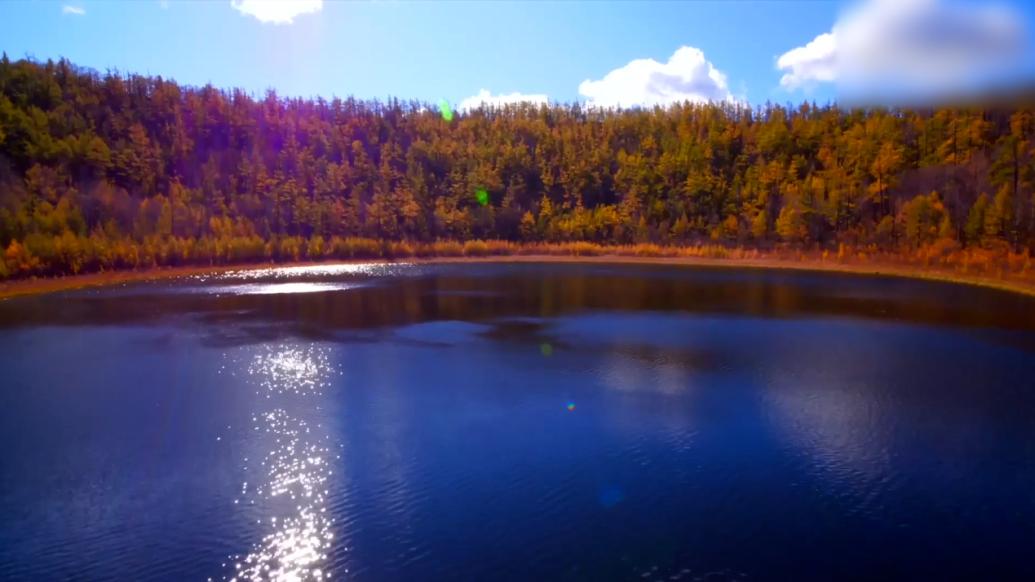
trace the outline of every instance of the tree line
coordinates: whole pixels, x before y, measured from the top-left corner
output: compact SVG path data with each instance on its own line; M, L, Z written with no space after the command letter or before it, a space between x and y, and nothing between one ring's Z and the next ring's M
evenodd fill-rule
M569 104L487 107L445 116L428 103L283 98L271 91L259 99L243 91L186 86L158 77L95 72L61 61L11 60L4 54L0 68L0 277L75 273L106 269L342 256L371 241L412 244L487 239L520 242L682 245L705 244L733 247L866 248L906 253L975 248L1027 253L1035 248L1035 120L1028 107L849 108L811 103L754 107L739 103L677 104L665 108L604 110Z

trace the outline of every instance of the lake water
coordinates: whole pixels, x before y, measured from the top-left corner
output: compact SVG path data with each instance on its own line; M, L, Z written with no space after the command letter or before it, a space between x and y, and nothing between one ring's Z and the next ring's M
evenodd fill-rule
M330 265L230 273L0 301L0 579L218 580L287 577L341 580L634 580L1033 579L1035 569L1035 300L998 291L920 281L800 272L588 264Z

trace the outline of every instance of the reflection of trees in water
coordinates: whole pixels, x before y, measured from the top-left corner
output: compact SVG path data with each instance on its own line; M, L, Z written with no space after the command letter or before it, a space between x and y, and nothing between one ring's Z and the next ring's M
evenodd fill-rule
M684 312L768 317L843 316L939 324L1018 329L1035 329L1035 312L1030 298L983 289L923 282L813 273L616 266L542 265L452 265L399 267L386 273L300 274L299 279L315 284L356 284L355 288L321 292L262 294L224 292L227 285L269 285L270 280L247 278L210 280L202 286L189 282L173 282L105 295L105 291L71 294L56 301L54 295L25 298L0 305L0 325L98 325L154 322L174 316L190 315L207 325L208 340L214 344L235 345L292 336L333 341L339 331L394 326L442 320L482 321L499 318L551 317L591 310ZM176 292L184 286L195 285L190 292Z

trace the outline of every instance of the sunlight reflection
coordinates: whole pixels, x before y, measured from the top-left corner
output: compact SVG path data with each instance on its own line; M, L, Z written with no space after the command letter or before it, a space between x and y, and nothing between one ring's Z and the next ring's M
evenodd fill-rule
M339 264L321 264L251 269L230 270L214 274L203 274L192 277L199 281L234 279L288 279L309 276L315 276L366 275L378 276L388 274L400 268L407 267L410 263L343 263Z
M258 377L259 385L267 391L281 394L288 393L300 394L309 393L322 394L321 390L331 385L330 378L333 374L334 370L330 363L330 355L329 350L311 347L304 348L285 347L280 349L267 348L267 353L255 355L248 369L249 375Z
M224 292L239 295L258 295L289 294L340 291L356 288L361 286L356 284L338 283L295 282L291 283L280 283L245 285L215 288L215 292Z
M223 580L321 580L331 578L325 564L328 552L335 537L327 505L329 482L333 474L333 467L339 458L322 424L308 417L320 409L317 398L332 384L331 378L342 373L330 363L331 349L314 346L281 346L268 348L247 362L247 373L256 380L259 395L267 399L277 397L275 408L253 415L253 431L264 435L258 441L267 448L259 460L260 483L252 489L246 481L241 488L241 498L233 503L259 507L262 518L258 520L268 531L246 556L231 556L227 567L232 569Z
M332 473L325 459L331 452L323 439L309 439L310 430L306 422L291 416L283 410L278 409L257 418L256 430L264 424L267 431L273 433L278 446L267 453L261 464L266 471L266 483L255 490L255 496L270 501L272 505L284 508L283 512L269 518L269 524L273 529L248 555L234 565L236 572L234 580L291 580L320 579L330 577L320 568L334 537L332 526L333 520L326 512L327 483Z

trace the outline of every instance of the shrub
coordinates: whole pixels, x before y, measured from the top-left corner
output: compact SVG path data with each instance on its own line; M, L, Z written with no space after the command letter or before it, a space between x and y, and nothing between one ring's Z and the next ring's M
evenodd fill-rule
M445 257L458 256L462 256L464 253L464 247L459 243L455 241L435 241L432 245L432 251L435 256Z
M568 251L576 256L594 256L602 254L603 248L596 244L588 242L576 242L570 244Z
M632 252L635 256L648 257L658 257L663 256L663 251L658 245L650 243L641 243L633 246Z
M485 242L478 240L469 240L464 243L463 248L463 252L464 256L487 256L489 253L489 247Z
M488 254L493 255L511 255L515 254L517 246L508 241L496 240L490 240L486 242L488 250Z
M382 247L380 243L373 239L354 237L340 238L342 237L333 237L330 242L330 255L338 259L375 258L380 258L382 255Z
M306 246L306 257L310 259L317 260L324 258L325 246L325 242L323 237L314 235L309 240Z
M395 241L387 244L387 249L384 253L385 256L389 258L407 258L415 256L415 249L410 243L403 241Z

